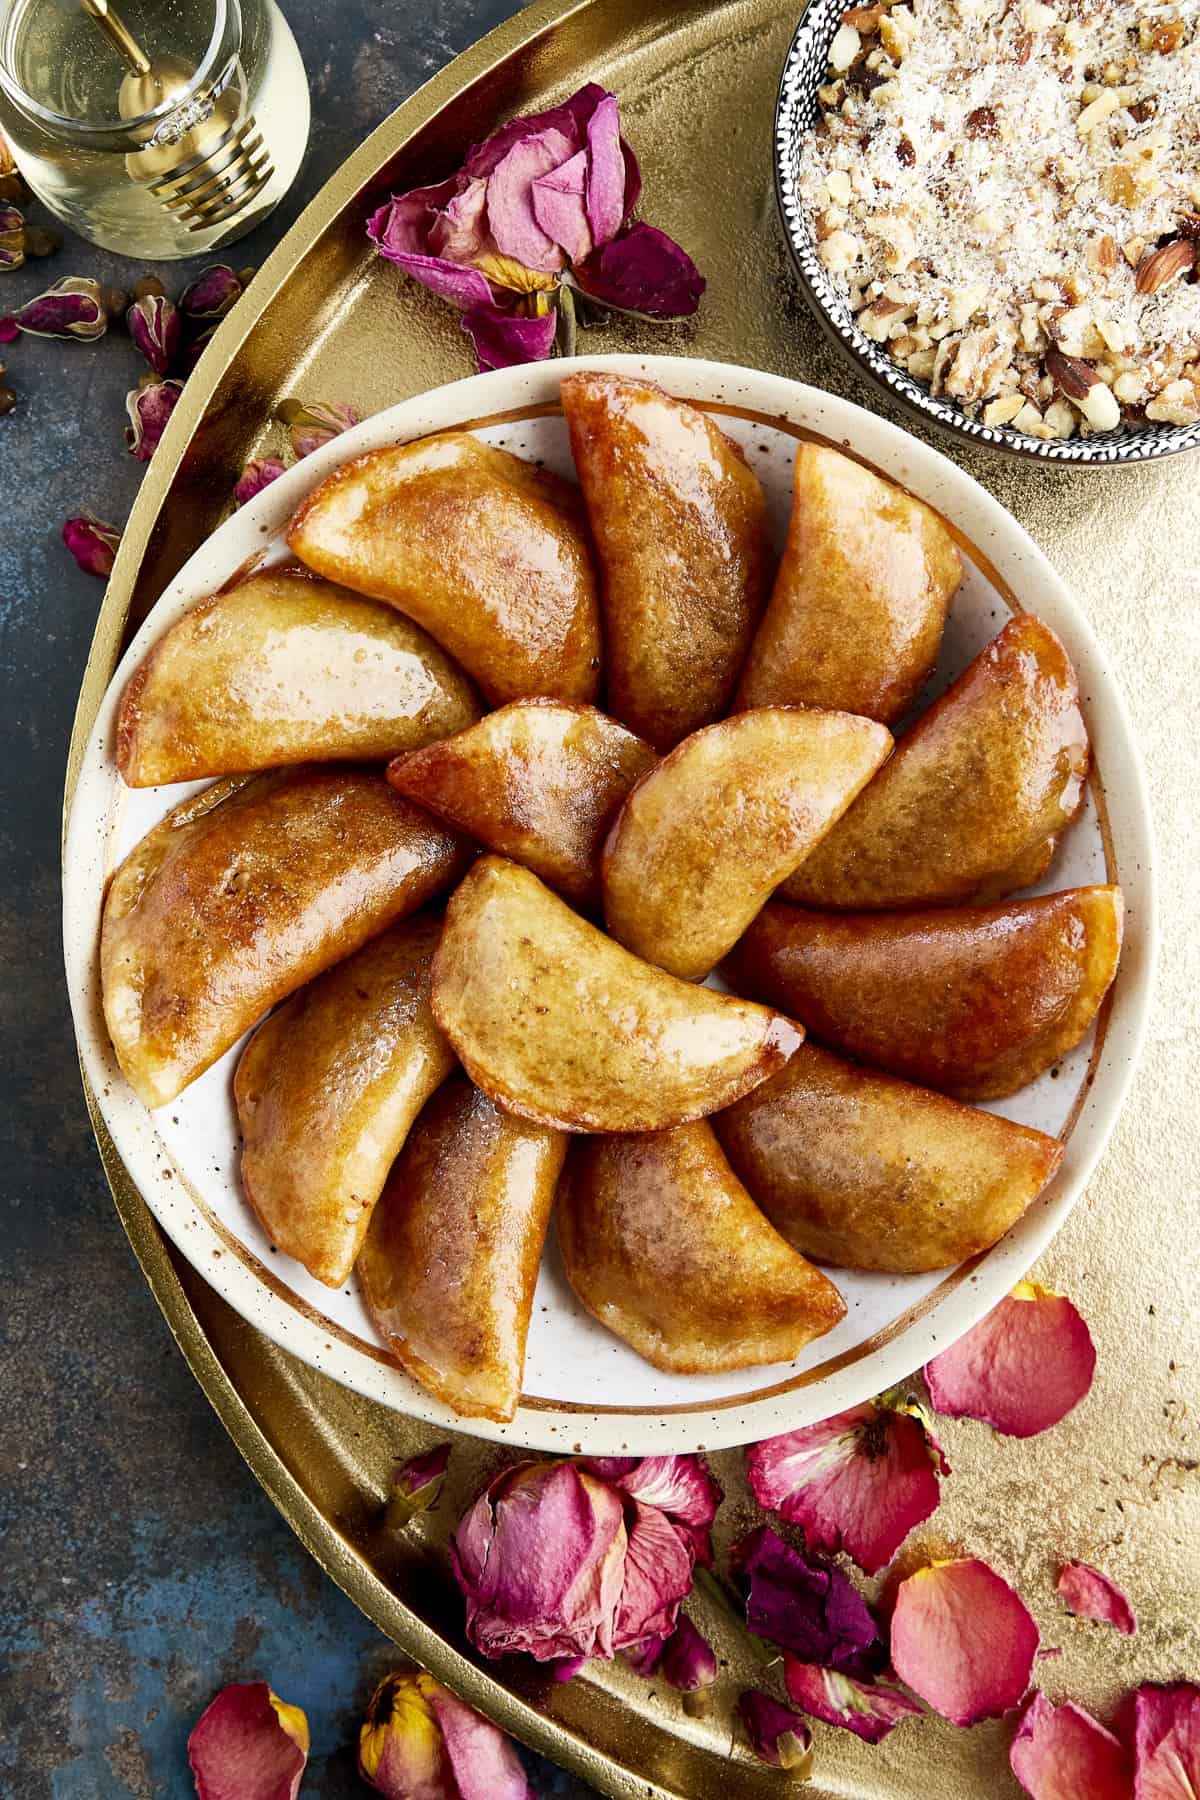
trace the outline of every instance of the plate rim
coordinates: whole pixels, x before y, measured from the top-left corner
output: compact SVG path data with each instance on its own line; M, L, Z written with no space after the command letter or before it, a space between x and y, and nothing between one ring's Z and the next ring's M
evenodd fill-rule
M241 533L275 531L314 483L375 440L404 441L518 406L555 401L562 376L577 367L653 376L690 399L723 401L825 432L919 491L946 489L957 504L948 515L986 555L991 537L1002 538L1001 558L1025 559L1051 614L1061 616L1073 661L1095 686L1088 703L1093 738L1103 712L1109 791L1121 786L1121 870L1136 869L1141 903L1140 957L1114 999L1109 1052L1100 1058L1071 1141L1077 1147L1070 1178L1016 1228L1016 1239L980 1259L974 1271L887 1342L807 1386L673 1412L565 1410L547 1401L523 1405L510 1425L461 1418L388 1366L344 1345L342 1367L332 1367L311 1341L324 1330L274 1295L239 1258L212 1255L222 1242L212 1220L200 1210L184 1232L174 1207L158 1209L155 1184L138 1182L103 1101L113 1070L87 987L97 928L83 929L78 879L72 874L71 833L87 827L76 787L64 845L64 932L71 1003L84 1069L115 1144L156 1219L185 1257L242 1317L287 1351L381 1404L412 1417L505 1443L563 1451L584 1440L592 1454L725 1448L824 1417L902 1380L976 1320L1028 1271L1079 1200L1115 1126L1141 1051L1152 992L1157 935L1153 833L1145 776L1121 689L1082 609L1026 529L968 473L900 427L842 398L776 374L698 358L621 354L563 359L454 381L386 408L294 468L236 515ZM227 520L201 544L165 589L109 679L80 763L95 759L95 726L112 700L124 662L133 656L163 602L192 586ZM1084 1122L1098 1089L1106 1102L1101 1117ZM248 1286L261 1305L241 1304Z

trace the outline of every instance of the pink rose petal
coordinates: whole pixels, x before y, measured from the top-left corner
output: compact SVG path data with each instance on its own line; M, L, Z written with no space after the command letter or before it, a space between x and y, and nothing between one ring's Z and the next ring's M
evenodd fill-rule
M529 1462L504 1472L492 1482L461 1521L452 1541L453 1570L466 1599L466 1632L487 1657L522 1651L541 1661L612 1655L614 1622L622 1600L627 1546L622 1499L610 1487L570 1463ZM627 1632L625 1642L638 1641L656 1628L651 1621Z
M457 178L423 189L416 189L387 201L368 221L367 234L381 254L434 293L463 310L492 303L492 291L485 277L476 269L462 265L430 250L430 235L440 212L461 192L461 179Z
M1117 1738L1074 1702L1055 1707L1038 1691L1027 1708L1009 1752L1012 1772L1033 1800L1132 1800L1132 1764L1128 1751Z
M903 1718L921 1714L921 1707L896 1687L876 1682L864 1682L839 1671L804 1662L789 1654L784 1655L785 1680L790 1698L803 1712L824 1722L847 1729L867 1742L876 1743L886 1737Z
M768 1765L798 1770L803 1774L811 1762L812 1738L808 1725L798 1712L757 1690L749 1690L738 1697L738 1710L755 1754Z
M671 1637L666 1641L660 1671L671 1686L684 1693L697 1693L709 1687L716 1681L717 1659L711 1646L688 1617L681 1613Z
M429 224L427 249L435 256L462 264L470 262L488 248L487 210L487 182L472 178L440 207L435 207Z
M188 1756L199 1800L295 1800L307 1759L307 1726L297 1708L285 1710L303 1728L300 1741L285 1727L267 1682L227 1685L199 1718L188 1739Z
M437 1682L431 1684L427 1694L428 1703L441 1731L456 1785L453 1800L533 1800L532 1791L513 1743L499 1728Z
M695 313L706 284L689 255L681 246L657 228L638 221L578 265L574 271L581 291L599 304L654 318L682 317Z
M1136 1617L1127 1596L1111 1579L1092 1566L1082 1563L1067 1563L1060 1570L1056 1585L1057 1591L1071 1613L1077 1616L1113 1625L1121 1634L1132 1635L1137 1631Z
M938 1476L950 1469L918 1410L897 1410L878 1402L868 1402L819 1423L776 1436L751 1447L747 1454L749 1481L758 1504L778 1512L786 1521L802 1526L809 1546L828 1551L844 1550L869 1574L887 1565L908 1533L935 1511L940 1499Z
M654 1635L668 1636L674 1628L679 1608L692 1586L693 1557L689 1545L665 1514L654 1507L632 1501L626 1511L627 1544L620 1597L613 1630L612 1647L618 1650Z
M1058 1423L1087 1395L1092 1383L1096 1354L1086 1323L1069 1299L1024 1281L954 1345L927 1364L924 1373L934 1408L947 1416L979 1418L1004 1433L1022 1438L1032 1436Z
M891 1624L891 1657L898 1676L942 1716L963 1727L1002 1714L1018 1704L1028 1689L1038 1642L1038 1628L1018 1593L979 1559L961 1559L931 1564L903 1581L898 1588Z
M589 254L593 246L584 199L587 170L587 153L582 150L566 162L534 180L532 187L532 202L535 219L544 232L562 247L569 262L580 261Z
M552 273L562 269L565 259L559 245L539 225L533 209L532 188L535 180L566 162L574 152L572 142L552 127L516 142L494 169L488 181L487 210L491 234L500 252L530 269Z
M464 163L465 174L472 177L488 177L516 143L547 130L555 130L569 140L572 154L584 145L588 121L598 105L608 96L608 91L594 83L587 83L560 106L539 113L521 116L510 121L482 143L470 149Z
M700 1457L688 1453L674 1456L654 1456L634 1460L631 1466L609 1477L620 1490L633 1498L667 1513L674 1521L693 1527L697 1532L707 1534L722 1499L722 1490ZM625 1459L606 1459L611 1464Z
M481 371L507 367L547 359L552 352L557 326L556 314L553 310L541 317L527 317L505 313L489 298L488 303L472 306L464 315L461 326L473 343Z
M610 93L598 104L587 125L587 156L586 211L592 237L596 246L603 246L613 239L622 225L625 214L626 168L621 145L617 99Z
M1200 1686L1187 1680L1166 1684L1145 1684L1135 1693L1135 1800L1196 1800L1200 1793Z

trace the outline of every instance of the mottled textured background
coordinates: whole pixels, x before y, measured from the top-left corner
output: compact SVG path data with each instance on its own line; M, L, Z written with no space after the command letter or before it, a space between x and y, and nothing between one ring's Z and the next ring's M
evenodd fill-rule
M0 935L0 1085L6 1116L0 1235L0 1390L4 1423L0 1436L0 1792L6 1800L184 1799L194 1793L184 1751L189 1724L223 1682L263 1677L308 1712L314 1745L303 1793L315 1800L360 1793L352 1747L370 1685L396 1659L388 1644L310 1560L255 1483L180 1358L126 1244L101 1173L82 1100L61 968L58 865L62 775L75 700L103 586L77 569L58 541L61 520L85 506L118 523L126 517L142 471L123 450L124 396L144 367L122 330L93 345L25 339L0 351L19 407L0 421L0 652L5 690L0 729L0 861L4 874ZM431 8L400 0L285 0L312 84L313 120L309 154L294 191L264 228L235 247L235 264L259 263L312 194L369 130L457 52L517 8L504 0L442 0ZM143 269L70 239L55 258L0 276L0 311L8 311L64 274L90 274L130 287ZM538 1795L582 1797L584 1786L543 1764L535 1770ZM160 266L171 291L184 284L192 264Z

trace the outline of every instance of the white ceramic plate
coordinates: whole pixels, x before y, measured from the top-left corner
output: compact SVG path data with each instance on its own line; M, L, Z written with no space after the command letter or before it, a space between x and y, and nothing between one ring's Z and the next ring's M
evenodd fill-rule
M1141 766L1119 690L1083 614L1027 533L983 489L940 454L850 403L773 375L698 360L612 356L497 372L458 382L380 413L302 462L224 524L187 564L153 609L115 674L87 751L69 824L64 884L65 946L70 993L83 1061L116 1146L159 1222L191 1262L248 1321L306 1362L397 1410L451 1426L462 1423L397 1369L372 1328L354 1283L333 1293L272 1247L239 1189L232 1088L239 1045L170 1105L150 1115L125 1083L108 1043L99 1006L98 929L106 878L132 847L190 788L125 790L114 763L114 716L125 682L152 642L193 602L223 584L254 555L282 553L280 531L299 500L338 464L366 450L467 424L487 440L570 474L566 428L559 414L538 415L571 367L586 366L650 376L678 395L715 407L769 491L773 533L783 543L797 435L811 432L851 449L943 512L974 550L948 626L931 697L957 675L1006 620L1015 598L1060 633L1074 660L1097 761L1084 812L1067 835L1045 890L1120 879L1127 898L1127 938L1121 969L1100 1027L1054 1071L994 1110L1067 1138L1064 1160L1054 1183L1006 1238L972 1266L926 1277L833 1272L849 1307L843 1323L794 1362L725 1374L679 1377L658 1372L582 1312L564 1281L551 1235L537 1290L521 1407L508 1427L472 1420L469 1430L518 1444L595 1453L674 1451L747 1442L830 1414L898 1382L969 1327L1020 1279L1065 1219L1102 1152L1127 1089L1142 1038L1153 963L1154 913L1151 831Z

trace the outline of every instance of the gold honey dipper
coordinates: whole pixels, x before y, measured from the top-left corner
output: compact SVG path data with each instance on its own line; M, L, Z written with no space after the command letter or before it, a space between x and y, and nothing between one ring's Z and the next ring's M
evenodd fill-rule
M239 124L240 99L236 86L227 82L193 93L194 70L178 57L165 56L152 63L108 0L79 0L83 10L95 20L130 67L119 89L118 108L122 119L137 119L167 102L180 101L138 151L125 157L129 178L147 187L172 215L184 221L190 231L202 231L234 218L274 174L270 155L254 117L248 113Z

